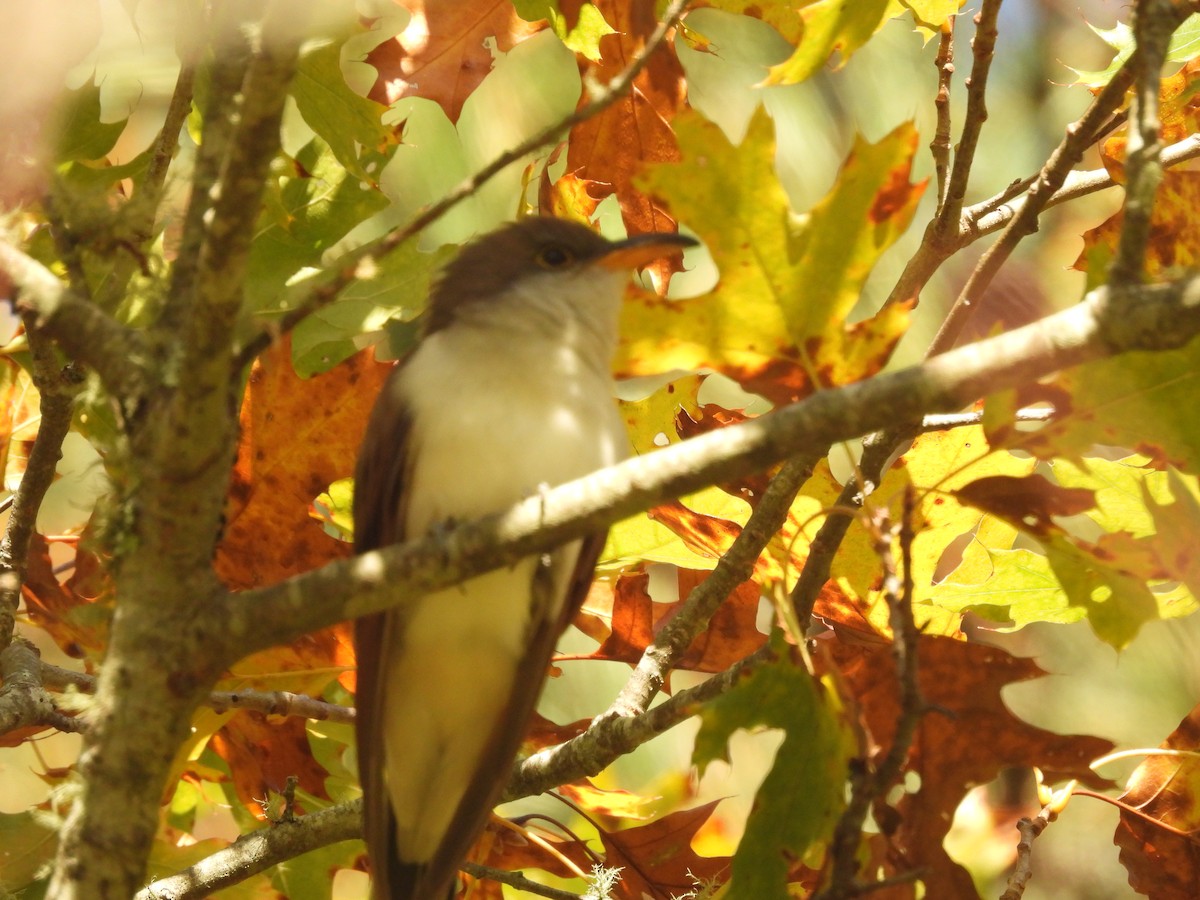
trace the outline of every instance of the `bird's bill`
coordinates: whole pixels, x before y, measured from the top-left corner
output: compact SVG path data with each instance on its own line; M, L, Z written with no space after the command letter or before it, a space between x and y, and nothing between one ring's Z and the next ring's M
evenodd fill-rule
M641 268L656 260L666 257L681 254L685 248L698 245L698 241L685 235L664 233L649 233L634 236L618 242L614 242L610 249L597 259L597 263L611 270L627 270Z

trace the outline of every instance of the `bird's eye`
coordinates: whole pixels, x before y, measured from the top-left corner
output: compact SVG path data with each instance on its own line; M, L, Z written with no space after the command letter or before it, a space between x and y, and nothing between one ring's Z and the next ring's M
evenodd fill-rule
M541 249L537 254L536 261L539 266L546 269L556 269L567 265L574 261L574 254L566 248L558 245L550 245Z

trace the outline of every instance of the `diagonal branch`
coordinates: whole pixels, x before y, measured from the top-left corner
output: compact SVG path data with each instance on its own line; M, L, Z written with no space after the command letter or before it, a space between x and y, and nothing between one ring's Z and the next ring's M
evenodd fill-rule
M334 563L275 585L223 599L219 617L230 625L229 664L241 656L331 624L387 608L399 596L424 593L561 544L661 502L716 482L744 476L801 453L821 453L831 444L921 418L928 413L957 410L988 394L1033 381L1052 372L1129 350L1177 349L1200 332L1200 275L1176 282L1121 291L1099 288L1078 305L1011 332L951 351L912 367L820 393L749 422L727 427L622 463L527 500L501 514L457 526L441 534Z
M239 883L280 863L333 843L361 838L361 800L356 800L288 821L276 823L240 838L229 846L201 860L182 872L154 881L136 894L134 900L189 900L207 897L214 892Z
M973 205L964 211L961 225L963 238L971 240L1005 227L1020 210L1025 198L1007 191L1001 194ZM1047 208L1102 190L1118 186L1111 173L1103 169L1084 171L1071 171L1062 185L1046 203ZM1200 157L1200 134L1194 134L1163 149L1161 160L1164 169ZM1021 192L1035 180L1031 178L1022 183Z
M133 399L141 394L145 377L144 367L146 356L141 336L110 317L88 300L77 295L42 264L25 253L5 235L0 235L0 266L19 290L17 308L23 313L28 331L52 338L69 358L94 370L114 396Z
M815 454L789 460L771 480L739 535L708 577L694 588L676 614L662 626L644 652L626 684L604 715L626 715L645 711L666 680L668 674L698 634L706 628L710 620L733 590L752 576L755 564L767 543L780 531L800 487L811 474L816 460Z

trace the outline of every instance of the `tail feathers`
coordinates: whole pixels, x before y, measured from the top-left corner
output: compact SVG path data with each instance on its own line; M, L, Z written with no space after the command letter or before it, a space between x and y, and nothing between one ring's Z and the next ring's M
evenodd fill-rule
M386 863L388 870L386 879L376 878L373 900L454 900L458 885L455 868L447 872L445 868L425 863L416 864L403 862L392 853Z

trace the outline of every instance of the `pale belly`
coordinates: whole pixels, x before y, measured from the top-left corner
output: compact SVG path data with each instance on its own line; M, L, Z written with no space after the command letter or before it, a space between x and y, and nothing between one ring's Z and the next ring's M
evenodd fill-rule
M530 587L538 561L528 558L514 566L477 577L459 586L427 596L411 605L397 647L386 653L384 717L388 788L397 822L397 842L401 857L409 862L429 859L437 849L511 691L514 674L522 658L530 621ZM483 370L459 352L452 361L431 354L426 369L409 365L414 377L430 379L414 422L421 435L421 452L413 461L406 519L406 532L416 535L450 520L462 520L501 510L541 489L579 477L622 458L627 441L606 382L581 383L578 377L532 382L527 373ZM557 602L561 604L578 549L577 543L554 553ZM445 409L462 411L448 418Z

